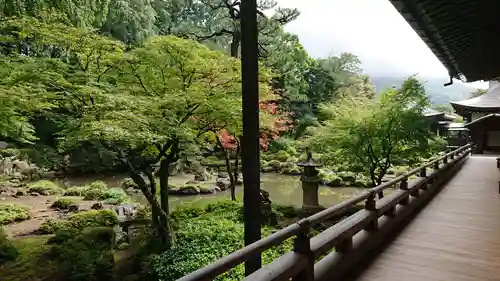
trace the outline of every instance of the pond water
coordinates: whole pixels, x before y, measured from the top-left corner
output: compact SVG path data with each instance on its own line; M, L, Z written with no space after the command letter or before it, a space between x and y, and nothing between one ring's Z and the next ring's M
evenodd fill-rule
M299 176L293 176L271 173L265 173L261 175L261 188L269 192L271 200L276 203L289 205L302 206L302 190ZM326 186L320 186L319 193L319 198L320 204L326 207L334 205L346 200L364 191L364 189L352 187L333 188ZM182 204L199 203L209 203L224 198L230 198L230 189L216 194L169 196L170 207L173 208ZM119 186L121 182L127 175L97 175L95 176L80 178L67 178L64 183L67 185L80 185L89 183L96 180L100 180L104 181L110 186ZM170 183L175 184L182 184L189 180L193 180L193 175L188 174L184 175L170 177ZM142 193L132 193L131 195L134 200L143 203L147 202ZM242 198L243 194L242 186L238 186L236 190L237 197ZM204 183L206 185L215 185L215 179Z

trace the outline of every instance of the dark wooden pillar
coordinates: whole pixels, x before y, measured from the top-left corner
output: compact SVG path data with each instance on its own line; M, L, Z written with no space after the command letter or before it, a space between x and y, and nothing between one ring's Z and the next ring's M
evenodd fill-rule
M260 239L261 235L260 207L261 203L260 190L260 166L259 120L258 54L257 4L255 0L242 0L240 8L241 22L241 33L242 37L241 44L242 80L242 98L243 106L242 110L243 118L242 156L244 191L244 231L245 245L248 245ZM245 274L248 275L261 268L261 258L260 254L256 254L245 263Z

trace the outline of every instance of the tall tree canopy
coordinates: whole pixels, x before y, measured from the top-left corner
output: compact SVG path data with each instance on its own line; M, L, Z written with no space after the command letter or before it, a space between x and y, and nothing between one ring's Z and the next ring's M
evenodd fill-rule
M356 98L348 97L324 109L329 112L330 119L324 122L323 126L317 127L308 142L318 152L323 153L323 157L327 164L340 164L348 170L362 172L369 176L373 185L381 184L383 178L395 159L404 159L410 162L416 162L422 157L428 156L439 143L434 141L434 137L428 128L426 119L423 114L424 110L429 103L423 87L415 78L410 78L405 81L400 89L391 89L384 92L379 100L368 100L364 98Z

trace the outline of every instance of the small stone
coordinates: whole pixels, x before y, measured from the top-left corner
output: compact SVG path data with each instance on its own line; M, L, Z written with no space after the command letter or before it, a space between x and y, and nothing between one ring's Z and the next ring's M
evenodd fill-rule
M79 206L76 204L72 204L74 205L70 205L68 209L69 212L78 212L79 210Z
M96 202L98 203L94 203L91 207L91 209L96 210L102 210L103 208L103 204L100 202Z
M15 195L18 196L26 196L27 194L27 192L23 190L18 190L20 191L17 191ZM35 196L39 196L37 195L39 194L35 195Z
M30 192L29 195L30 196L36 197L40 195L36 192Z

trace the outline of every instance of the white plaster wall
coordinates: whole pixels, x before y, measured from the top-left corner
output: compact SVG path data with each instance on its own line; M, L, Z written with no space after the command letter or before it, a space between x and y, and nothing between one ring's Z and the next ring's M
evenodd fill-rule
M489 131L488 133L487 146L500 146L500 131Z
M479 113L475 112L471 114L471 121L474 121L481 117L486 116L486 113Z

